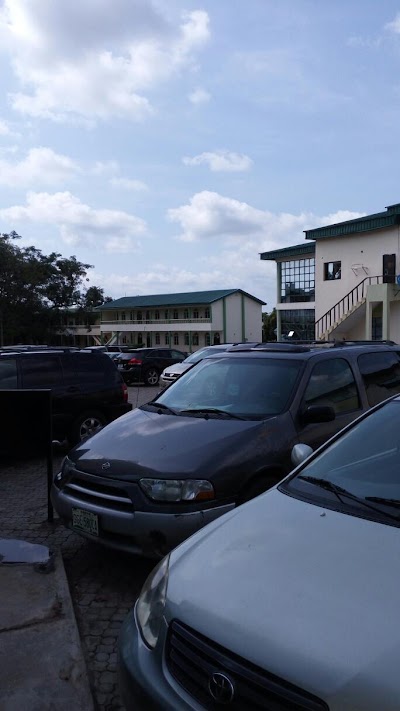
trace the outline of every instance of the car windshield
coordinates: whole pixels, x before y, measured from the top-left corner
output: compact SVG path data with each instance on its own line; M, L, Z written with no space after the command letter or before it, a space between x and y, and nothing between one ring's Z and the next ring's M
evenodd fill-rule
M362 507L362 514L373 516L378 512L388 513L400 522L400 401L391 401L361 421L338 439L317 457L299 471L295 477L283 483L280 488L313 500L321 500L325 503L334 502L336 508L348 509L359 503Z
M299 372L303 365L301 361L265 358L227 357L207 358L200 361L196 367L186 372L169 388L157 398L155 402L162 403L172 409L176 413L195 414L208 409L215 413L260 419L264 417L278 414L286 408L293 390Z
M209 348L203 348L191 354L186 358L184 362L190 364L188 363L193 364L198 362L207 356L212 354L214 349L211 347Z

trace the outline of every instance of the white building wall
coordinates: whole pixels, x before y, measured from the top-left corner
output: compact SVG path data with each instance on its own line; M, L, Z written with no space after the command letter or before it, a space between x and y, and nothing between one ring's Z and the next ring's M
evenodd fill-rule
M317 320L366 277L382 275L382 255L387 254L396 254L396 271L400 274L400 228L396 227L334 238L323 238L316 240L315 267L315 279L316 293L315 304ZM324 281L324 263L341 260L341 279Z
M226 297L226 342L236 342L245 340L252 341L262 341L262 305L259 303L242 294L238 293Z

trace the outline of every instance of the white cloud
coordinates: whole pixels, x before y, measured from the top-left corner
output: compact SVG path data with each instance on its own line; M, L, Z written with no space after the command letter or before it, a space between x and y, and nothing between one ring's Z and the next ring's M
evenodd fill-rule
M209 102L211 98L211 94L206 90L200 87L198 87L189 94L188 97L190 102L195 105L199 105L204 104Z
M146 233L146 224L142 219L122 211L103 209L96 210L85 204L69 192L60 192L52 194L29 192L27 196L26 205L17 205L0 210L0 220L12 225L16 222L31 222L58 226L62 238L65 243L71 245L95 245L100 247L104 245L108 251L121 251L121 238L126 239L126 247L130 252L134 246L130 239Z
M174 74L191 66L194 56L205 44L209 37L209 19L206 12L198 10L185 14L175 26L162 15L156 3L149 0L102 0L72 0L55 4L49 0L4 0L0 15L0 39L3 48L10 53L14 72L21 84L22 90L10 96L13 108L28 115L56 120L76 120L77 116L89 121L119 117L142 120L154 111L145 92L160 83L168 81Z
M18 162L12 162L8 160L0 159L0 185L11 187L25 188L30 186L59 184L64 182L69 178L81 172L81 170L77 163L65 155L55 153L52 149L44 147L37 147L30 150L25 158Z
M253 166L253 161L246 155L224 150L213 152L203 152L202 154L192 157L184 157L183 162L185 165L196 166L204 164L208 165L211 171L216 172L241 172L249 170Z
M396 34L400 34L400 13L397 13L397 14L393 21L390 22L385 25L385 29L386 29L395 33Z
M117 188L130 191L137 192L148 190L148 186L144 182L139 180L131 179L120 177L113 177L110 181L111 186Z
M3 120L0 119L0 135L3 136L11 135L11 130L7 122Z
M194 195L186 205L168 210L166 218L181 225L182 232L179 236L180 240L190 242L215 238L223 240L225 244L236 244L245 240L249 241L257 238L256 252L266 251L301 242L304 237L303 230L356 218L362 214L343 210L327 216L317 216L311 213L302 213L298 215L287 213L280 213L276 214L255 208L248 204L234 199L222 196L214 192L204 191Z

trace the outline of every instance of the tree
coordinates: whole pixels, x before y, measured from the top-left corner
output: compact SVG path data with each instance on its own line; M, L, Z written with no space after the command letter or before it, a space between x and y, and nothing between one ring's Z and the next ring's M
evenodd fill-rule
M263 341L276 341L277 339L276 330L277 326L277 322L276 307L270 313L266 313L266 312L262 314L263 326Z
M84 288L87 272L91 265L79 262L74 255L67 258L56 252L46 255L33 246L20 248L15 242L21 237L13 230L8 234L0 234L0 346L5 343L30 342L34 343L51 342L56 324L59 320L59 310L75 306L79 308L91 308L104 302L104 291L98 287Z

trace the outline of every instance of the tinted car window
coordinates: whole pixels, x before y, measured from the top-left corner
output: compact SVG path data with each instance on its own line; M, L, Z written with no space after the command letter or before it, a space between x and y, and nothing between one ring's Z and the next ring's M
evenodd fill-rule
M20 358L20 363L22 374L22 384L24 388L39 388L41 387L46 388L54 386L59 386L63 384L63 370L60 358L56 355L50 355L40 354L39 357Z
M369 405L372 406L382 401L395 394L400 393L400 364L398 355L392 352L382 352L378 353L370 353L359 356L358 362L361 374L363 378Z
M73 368L74 372L71 371L71 377L72 377L88 384L102 384L107 377L108 381L112 373L115 373L115 368L110 369L111 362L105 355L104 357L81 352L73 355L72 360Z
M6 359L0 359L0 389L12 389L17 388L17 373L16 358L8 358Z
M306 389L304 398L305 406L318 405L328 405L334 408L336 413L340 413L349 412L359 407L359 398L357 388L351 368L347 361L339 358L319 362L314 366Z
M303 477L314 477L332 482L357 496L364 497L380 497L400 502L400 440L398 418L400 403L395 401L387 404L371 416L367 417L341 437L301 470L299 475L290 480L289 487L319 498L334 499L336 508L348 502L343 496L343 502L334 494L314 485L312 479L308 482Z

